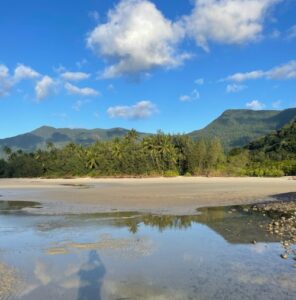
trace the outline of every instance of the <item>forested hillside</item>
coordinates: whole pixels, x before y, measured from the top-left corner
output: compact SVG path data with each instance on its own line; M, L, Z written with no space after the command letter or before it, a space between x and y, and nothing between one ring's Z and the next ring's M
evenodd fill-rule
M261 176L292 175L296 175L296 119L274 133L269 134L262 138L255 140L243 148L237 149L233 149L230 153L229 158L231 163L238 161L238 166L242 168L249 175Z
M85 146L89 145L97 141L110 140L116 137L122 137L126 135L129 130L121 128L103 129L80 129L60 128L56 128L47 126L43 126L33 131L10 138L0 139L0 147L9 147L14 150L20 150L28 152L37 150L38 149L46 149L47 143L52 143L55 147L60 148L65 146L69 143L74 143ZM143 136L146 134L141 133L137 133L141 136Z
M279 129L291 121L296 118L296 108L292 108L281 111L269 110L262 110L258 111L250 110L227 110L219 117L203 129L189 133L189 136L196 140L202 138L211 138L216 137L220 139L224 147L228 150L235 147L241 147L246 145L257 138L262 137L274 131Z

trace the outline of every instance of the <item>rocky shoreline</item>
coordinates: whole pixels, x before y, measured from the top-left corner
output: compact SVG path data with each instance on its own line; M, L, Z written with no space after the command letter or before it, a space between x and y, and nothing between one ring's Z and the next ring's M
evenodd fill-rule
M289 199L286 201L273 202L267 203L254 205L250 208L254 212L258 212L266 216L270 217L271 221L267 225L266 229L269 233L269 234L278 236L281 240L281 244L283 248L283 253L279 254L282 259L292 259L294 262L293 267L296 268L296 201Z

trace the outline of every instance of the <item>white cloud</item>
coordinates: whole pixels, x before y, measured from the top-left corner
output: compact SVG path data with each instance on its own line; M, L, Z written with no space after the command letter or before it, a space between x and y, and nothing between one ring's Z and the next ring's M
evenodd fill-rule
M265 108L265 104L257 100L252 100L254 101L251 101L247 103L246 102L246 107L253 110L261 110Z
M22 64L18 64L14 71L14 79L15 81L19 81L29 79L34 79L39 77L40 75L39 73L30 67L26 66Z
M256 40L261 37L263 29L263 24L268 11L275 3L279 2L279 0L195 0L195 5L192 14L189 16L185 17L186 28L189 35L195 39L197 44L208 52L209 48L208 43L211 41L223 44L242 44Z
M80 88L76 86L69 83L66 83L64 87L69 92L67 93L76 95L85 96L97 96L101 94L97 91L93 89L88 87L82 88Z
M232 84L228 84L226 87L227 94L228 93L236 93L241 91L245 89L247 87L244 85Z
M0 64L0 78L7 78L9 75L9 69L4 65Z
M53 67L54 72L59 73L59 74L67 71L66 70L66 69L63 65L59 64L59 66L55 67Z
M200 94L195 88L191 93L190 95L181 95L179 98L180 101L183 102L190 102L196 100L200 98Z
M199 99L200 97L200 93L195 89L194 89L191 94L193 99Z
M91 76L90 75L89 73L79 72L65 72L61 74L62 79L70 81L79 81L87 79Z
M128 74L137 74L158 67L172 68L180 65L184 60L189 58L189 54L179 54L177 50L177 45L184 36L183 28L178 24L172 22L164 17L154 4L147 0L122 0L114 9L108 12L108 22L104 24L100 24L87 36L87 45L96 53L101 56L116 62L104 70L102 76L105 78L110 78Z
M288 39L292 39L296 38L296 25L292 26L288 31Z
M43 76L42 79L37 82L35 89L36 97L38 100L42 100L47 97L54 92L55 86L56 84L54 80L50 77L46 75L47 76Z
M260 70L255 70L257 71L253 71L244 73L236 73L228 77L227 80L231 81L235 81L240 82L247 80L251 80L258 79L264 77L264 72Z
M296 60L294 60L287 63L276 67L264 73L268 79L295 79L296 77Z
M181 95L179 98L179 100L183 102L187 102L191 100L191 97L188 95Z
M197 79L193 82L198 85L203 85L204 83L204 79L202 78L198 78L200 79Z
M231 81L235 81L240 82L248 80L260 79L261 78L277 80L294 79L296 78L296 60L293 60L289 62L273 68L267 71L259 70L243 73L237 73L230 76L226 78L226 80Z
M5 65L0 65L0 97L3 96L7 95L14 86L19 82L23 80L29 79L33 79L37 78L41 75L40 74L31 68L22 64L18 64L14 71L14 75L10 75L9 70Z
M110 117L113 118L134 119L144 119L149 117L153 115L157 111L156 107L152 102L143 100L139 102L134 105L130 106L117 106L108 108L107 112Z
M8 94L13 85L10 79L9 70L5 65L0 64L0 97L5 96Z
M85 105L91 101L89 100L77 100L74 104L72 108L77 111L80 111L81 107Z

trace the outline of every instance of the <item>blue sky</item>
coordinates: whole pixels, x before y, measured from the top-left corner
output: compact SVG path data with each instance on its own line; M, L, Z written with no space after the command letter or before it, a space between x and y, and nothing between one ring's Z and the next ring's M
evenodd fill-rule
M188 132L203 127L227 109L234 108L265 109L282 109L296 106L296 4L294 0L173 0L168 4L168 0L132 0L112 1L90 0L79 1L57 0L2 0L0 6L0 36L1 40L0 55L0 138L11 136L32 130L43 125L58 127L87 128L107 128L116 127L135 128L140 131L151 132L161 129L167 132Z

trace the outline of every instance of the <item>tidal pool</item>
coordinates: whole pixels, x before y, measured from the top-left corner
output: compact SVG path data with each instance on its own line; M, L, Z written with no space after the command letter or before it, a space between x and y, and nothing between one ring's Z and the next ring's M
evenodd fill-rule
M38 208L40 204L32 202L19 203L0 201L0 267L4 265L0 280L0 299L44 300L49 299L75 299L79 300L108 299L240 299L296 299L296 271L291 260L284 260L279 257L282 249L279 239L265 231L270 217L249 211L243 206L207 208L202 209L195 216L172 216L146 215L132 212L55 216L45 216L30 212L29 208ZM9 275L16 278L12 289L1 289L11 278L4 278Z

